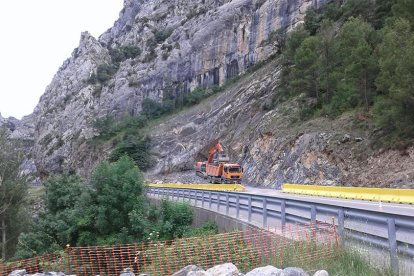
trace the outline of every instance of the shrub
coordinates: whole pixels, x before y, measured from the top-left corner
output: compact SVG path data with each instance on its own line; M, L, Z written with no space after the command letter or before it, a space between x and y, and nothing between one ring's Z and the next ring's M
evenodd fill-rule
M117 71L118 70L117 66L110 64L102 64L98 66L97 71L97 80L102 83L104 83L110 79Z
M116 147L113 151L110 157L110 161L115 161L119 160L123 156L129 156L135 163L140 169L145 170L153 166L155 162L153 158L150 153L150 144L151 140L148 136L144 137L133 135L127 135Z
M168 29L164 30L155 32L154 37L157 44L159 44L163 42L172 34L173 30L171 29Z

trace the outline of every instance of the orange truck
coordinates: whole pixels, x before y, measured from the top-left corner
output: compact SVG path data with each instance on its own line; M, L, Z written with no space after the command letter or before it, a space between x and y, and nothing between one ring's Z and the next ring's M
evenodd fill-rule
M205 175L210 183L236 183L240 184L242 180L243 174L243 168L238 164L229 162L229 157L224 151L220 143L217 143L214 147L210 149L208 159L205 163ZM199 165L201 169L204 162L197 162L196 167ZM198 170L196 173L199 175Z

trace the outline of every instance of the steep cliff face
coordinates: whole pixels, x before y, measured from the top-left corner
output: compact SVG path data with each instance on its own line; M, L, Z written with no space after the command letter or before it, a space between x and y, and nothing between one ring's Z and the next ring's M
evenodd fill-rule
M170 173L192 169L196 161L205 160L209 148L219 141L224 145L232 160L239 162L245 169L244 183L255 186L264 186L272 188L280 188L283 183L304 183L330 185L414 188L414 146L403 152L395 151L373 150L370 145L370 133L356 125L354 116L345 115L337 119L319 118L304 122L299 121L300 111L298 103L304 99L299 97L280 104L273 110L264 112L263 105L270 99L277 82L279 72L278 61L276 60L252 74L246 77L222 94L207 99L200 104L171 118L155 128L151 133L153 140L153 151L157 158L157 165L146 174L150 180L181 181L179 174L174 174L171 178Z
M177 96L199 86L206 87L221 84L226 80L242 73L256 62L267 59L275 50L275 46L265 42L271 32L281 28L290 29L303 20L307 7L323 5L325 1L313 0L212 0L138 1L126 0L119 18L112 27L97 40L87 33L82 34L79 47L73 51L72 55L61 67L46 90L32 116L34 127L34 146L32 153L40 173L46 175L50 172L66 170L73 171L85 175L100 161L105 158L110 149L97 147L87 142L96 134L92 126L93 121L98 117L106 115L121 117L127 114L134 115L140 112L142 100L147 97L160 101L165 95L166 87L172 96ZM141 52L137 57L122 60L115 65L113 51L129 45L140 48ZM113 75L99 83L93 83L90 79L98 73L98 67L104 64L116 69Z

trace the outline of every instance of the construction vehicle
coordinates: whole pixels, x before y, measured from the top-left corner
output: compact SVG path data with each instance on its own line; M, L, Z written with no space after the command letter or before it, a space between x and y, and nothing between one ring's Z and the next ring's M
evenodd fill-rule
M203 162L196 162L196 168L195 166L196 171L196 175L197 175L203 178L207 178L206 169L206 163L205 161Z
M210 183L241 183L243 174L243 168L239 164L231 163L228 156L224 151L220 143L218 143L210 149L208 158L206 162L200 162L200 168L202 168L202 164L205 163L205 174Z

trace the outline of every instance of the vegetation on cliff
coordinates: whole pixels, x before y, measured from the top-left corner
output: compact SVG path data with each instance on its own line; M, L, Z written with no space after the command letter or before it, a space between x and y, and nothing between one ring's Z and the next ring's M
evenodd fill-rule
M304 25L290 34L282 54L282 72L279 92L274 99L274 103L286 96L305 94L310 100L302 105L301 118L305 120L313 116L327 116L334 117L350 110L357 110L368 126L375 128L376 138L382 146L406 146L411 143L414 137L414 105L412 88L414 41L413 19L412 14L414 6L408 1L399 0L391 1L361 1L350 0L341 5L334 2L319 10L310 9L306 15Z

